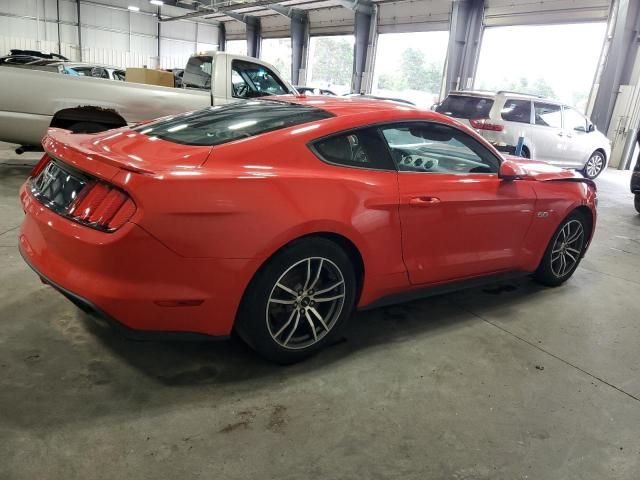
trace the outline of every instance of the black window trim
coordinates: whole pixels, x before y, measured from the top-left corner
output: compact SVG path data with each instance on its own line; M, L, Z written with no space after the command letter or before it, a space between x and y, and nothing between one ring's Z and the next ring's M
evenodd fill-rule
M432 124L443 125L454 129L463 134L467 135L489 154L498 161L498 171L489 173L449 173L452 175L494 175L499 177L499 170L501 165L505 159L494 152L471 134L463 129L449 123L435 120L417 119L405 119L403 120L398 120L378 122L363 126L353 127L319 137L307 142L307 146L316 157L324 163L334 166L345 168L351 168L378 171L394 171L397 173L415 173L420 174L433 172L424 172L399 170L397 165L393 158L389 145L381 131L382 128L405 124ZM376 129L386 148L386 157L391 163L391 169L385 168L374 168L363 166L354 166L330 161L323 157L321 153L316 149L315 144L331 138L349 134L366 129Z

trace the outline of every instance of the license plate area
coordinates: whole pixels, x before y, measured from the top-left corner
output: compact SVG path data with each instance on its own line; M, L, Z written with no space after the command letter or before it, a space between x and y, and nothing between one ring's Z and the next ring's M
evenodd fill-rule
M64 167L54 160L51 160L39 174L31 180L30 185L32 194L42 203L53 210L60 213L66 213L68 209L91 180L87 177L69 168Z

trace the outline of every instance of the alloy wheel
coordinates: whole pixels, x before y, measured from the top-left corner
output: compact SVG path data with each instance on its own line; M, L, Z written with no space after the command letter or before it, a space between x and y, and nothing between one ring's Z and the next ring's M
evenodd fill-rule
M266 320L269 333L277 344L287 349L297 350L309 347L317 343L331 331L339 318L344 305L346 292L345 281L343 274L336 264L327 258L319 257L310 257L299 261L287 269L279 278L271 290L266 307Z
M585 172L589 178L596 178L603 168L604 164L604 157L598 153L594 153L587 162L585 166Z
M561 278L572 272L579 261L584 245L584 229L582 223L577 220L569 220L562 228L558 234L554 243L551 254L551 270L556 277Z

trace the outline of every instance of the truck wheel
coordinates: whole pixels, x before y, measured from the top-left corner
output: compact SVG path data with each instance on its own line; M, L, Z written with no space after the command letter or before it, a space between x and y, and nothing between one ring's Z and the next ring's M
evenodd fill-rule
M106 125L94 122L78 122L73 124L68 128L71 132L76 133L97 133L105 131L113 128Z
M634 204L635 208L640 215L640 194L635 194L634 200Z

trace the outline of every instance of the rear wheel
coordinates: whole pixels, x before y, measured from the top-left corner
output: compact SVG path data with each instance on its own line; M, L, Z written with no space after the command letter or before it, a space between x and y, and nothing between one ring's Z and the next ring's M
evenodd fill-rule
M599 151L595 151L588 160L583 169L582 174L586 177L590 179L594 179L601 173L605 166L605 158L603 153Z
M582 214L578 212L574 212L565 219L557 229L548 246L541 262L534 275L534 279L545 285L552 286L559 286L570 278L580 263L586 244L588 223Z
M236 326L236 330L243 339L262 356L277 363L287 364L301 360L320 350L334 339L351 314L355 303L356 281L353 267L347 254L337 244L322 238L311 238L296 242L276 254L256 276L248 288L241 306Z
M634 206L638 213L640 213L640 194L635 194L634 201Z
M77 122L73 124L68 128L71 132L76 133L98 133L115 127L110 127L103 124L98 123L94 122L82 121L84 122Z

